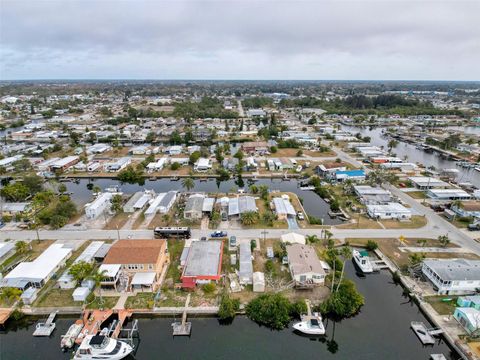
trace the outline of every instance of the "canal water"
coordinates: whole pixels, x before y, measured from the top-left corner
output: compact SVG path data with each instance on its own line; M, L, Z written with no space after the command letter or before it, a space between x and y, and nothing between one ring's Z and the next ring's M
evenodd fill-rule
M392 284L390 272L384 271L361 278L356 275L352 263L347 264L346 276L355 281L359 291L365 296L365 305L357 316L339 322L325 321L327 333L324 338L311 338L300 336L287 329L280 331L273 331L257 325L245 317L238 317L229 325L220 325L215 318L189 317L193 324L191 337L172 337L171 318L141 318L139 322L140 336L135 359L227 359L231 360L258 359L318 359L361 360L383 359L396 360L427 360L432 353L442 353L450 360L459 359L442 340L438 340L437 345L424 347L410 328L410 321L427 321L416 305L410 302L404 297L402 287ZM66 332L73 319L59 318L57 322L57 328L51 338L36 338L32 336L34 325L32 321L28 323L9 323L5 331L0 333L0 356L1 360L38 359L68 359L72 355L60 352L60 335Z
M480 188L480 172L473 169L467 169L457 166L454 161L447 160L434 153L428 153L422 150L417 149L414 145L403 142L400 141L396 147L391 151L403 160L406 155L408 162L416 163L420 163L427 167L434 166L437 170L444 169L459 169L459 174L456 181L460 182L470 182L478 188ZM388 145L389 139L382 136L382 128L374 128L372 129L364 127L342 126L342 129L350 132L354 134L360 133L364 136L370 136L372 144L379 147L383 146L385 150L388 150Z
M92 195L91 186L96 185L103 189L116 185L120 186L122 192L129 194L146 189L153 190L158 193L172 190L185 191L182 187L182 181L173 181L169 179L146 180L144 185L134 184L123 184L119 181L115 179L80 179L78 183L74 182L69 182L65 183L68 191L72 193L71 197L78 205L83 205L92 200ZM255 185L266 185L271 191L278 190L284 192L292 192L298 195L303 201L304 208L307 213L323 220L325 224L332 225L341 223L341 220L331 218L328 214L330 208L328 204L313 191L308 191L300 190L298 186L298 181L293 179L286 181L279 179L262 179L255 182ZM195 186L191 191L207 192L211 193L220 192L224 193L229 192L237 193L237 187L233 180L218 182L214 178L206 181L195 180ZM248 185L248 180L244 179L246 188ZM89 183L93 185L87 187Z

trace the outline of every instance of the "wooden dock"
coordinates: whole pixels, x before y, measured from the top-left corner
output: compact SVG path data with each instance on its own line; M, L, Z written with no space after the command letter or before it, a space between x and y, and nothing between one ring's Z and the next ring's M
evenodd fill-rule
M84 327L79 335L76 340L76 342L79 346L81 344L85 336L90 335L95 335L101 330L100 328L101 324L113 314L113 310L96 310L90 311L86 310L83 315L83 321Z
M173 322L172 324L173 332L173 336L189 336L191 333L191 322L187 322L187 310L190 300L190 294L188 294L182 316L182 321L180 322Z
M51 312L49 316L45 322L40 322L36 324L36 327L33 336L42 336L46 337L50 336L53 332L56 326L54 322L54 320L57 314L57 312Z

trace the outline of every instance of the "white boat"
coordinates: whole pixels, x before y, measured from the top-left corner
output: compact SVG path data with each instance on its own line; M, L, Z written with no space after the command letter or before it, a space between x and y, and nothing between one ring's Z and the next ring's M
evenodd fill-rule
M353 253L353 259L355 263L356 263L363 273L372 273L373 271L373 267L369 259L368 254L367 252L361 252L357 250L353 250L352 255Z
M61 348L64 349L71 348L74 346L75 342L83 327L84 326L80 323L75 323L70 326L66 334L62 335L61 344Z
M302 321L295 323L293 326L294 329L304 334L311 335L325 335L325 329L322 320L321 315L317 313L313 313L313 316L307 316L309 315L302 316Z
M73 359L80 360L106 359L111 360L118 360L123 359L132 353L133 349L130 345L124 342L101 335L87 335L75 353Z
M480 172L480 166L475 166L474 169L475 170Z

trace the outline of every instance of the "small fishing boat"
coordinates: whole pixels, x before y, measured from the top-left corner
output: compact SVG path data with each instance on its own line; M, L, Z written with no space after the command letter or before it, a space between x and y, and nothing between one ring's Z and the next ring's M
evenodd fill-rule
M295 323L293 326L294 329L304 334L309 335L325 335L325 330L320 313L313 313L313 315L306 315L302 316L302 321Z
M87 335L75 353L73 359L78 360L91 360L95 359L116 360L125 359L133 350L132 346L122 341L121 341L101 335Z
M60 344L62 349L68 349L73 347L76 339L80 333L83 327L83 325L80 320L70 326L66 334L62 335L61 344Z
M372 273L373 271L373 267L370 261L368 256L368 252L364 251L353 250L352 255L353 253L353 259L355 263L360 269L363 273Z

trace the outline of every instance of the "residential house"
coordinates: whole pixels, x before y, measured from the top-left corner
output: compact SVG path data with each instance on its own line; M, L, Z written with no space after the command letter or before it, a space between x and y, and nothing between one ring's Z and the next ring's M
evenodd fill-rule
M136 290L143 290L154 291L158 284L162 272L166 270L169 262L169 258L167 246L167 241L162 239L156 239L154 240L119 240L113 244L103 262L104 265L119 265L122 272L128 276L129 280L129 288Z
M326 273L318 257L314 247L309 245L297 244L286 245L289 270L293 279L298 287L308 287L316 285L323 285L325 280Z
M480 286L480 260L459 259L424 259L422 266L422 272L428 280L432 283L434 288L439 295L451 295L474 294Z
M366 204L367 213L371 218L376 219L383 219L381 220L387 219L406 220L411 219L412 214L411 210L398 203L391 202L384 204Z
M182 285L185 288L193 288L198 284L203 284L211 282L217 282L221 277L222 258L223 250L223 241L213 240L207 241L196 241L191 244L181 277Z
M450 208L455 214L461 217L469 217L480 218L480 201L476 200L472 201L462 201L458 203L453 203Z

